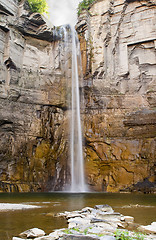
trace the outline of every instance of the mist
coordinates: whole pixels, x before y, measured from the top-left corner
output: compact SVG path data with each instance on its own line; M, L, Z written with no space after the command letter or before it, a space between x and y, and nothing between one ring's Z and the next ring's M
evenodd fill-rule
M49 4L49 8L50 22L55 26L59 26L67 24L73 25L74 27L77 21L77 8L80 1L81 0L47 0L48 6Z

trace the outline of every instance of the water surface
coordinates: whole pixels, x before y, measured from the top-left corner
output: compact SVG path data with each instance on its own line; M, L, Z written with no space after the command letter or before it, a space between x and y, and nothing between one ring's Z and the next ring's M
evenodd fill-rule
M18 236L18 234L25 230L29 229L33 227L37 227L43 229L47 234L51 232L55 229L66 227L66 223L65 219L53 217L52 215L59 212L77 210L81 209L87 206L93 207L97 204L108 204L112 206L114 210L119 212L125 215L129 215L135 217L135 222L145 225L149 224L154 221L156 221L156 195L135 194L99 193L84 193L80 194L62 193L22 193L18 194L12 193L0 193L0 203L24 203L33 204L41 207L41 208L25 210L20 210L4 212L0 212L0 240L11 240L13 236Z

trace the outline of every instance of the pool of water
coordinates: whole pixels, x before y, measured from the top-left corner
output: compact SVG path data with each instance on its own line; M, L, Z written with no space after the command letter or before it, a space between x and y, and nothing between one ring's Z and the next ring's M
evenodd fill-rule
M35 227L43 229L47 234L51 232L55 229L66 227L66 221L63 219L54 217L53 214L67 210L67 211L78 210L84 207L88 206L93 207L98 204L107 204L113 207L115 211L117 211L125 215L129 215L135 217L135 222L140 224L147 225L156 220L156 195L152 194L148 195L140 194L127 194L125 193L121 194L113 193L84 193L80 194L62 193L22 193L18 194L10 193L0 193L0 203L22 203L34 205L42 207L40 208L25 210L18 210L14 211L0 212L0 240L11 240L13 236L18 236L18 234L30 228Z

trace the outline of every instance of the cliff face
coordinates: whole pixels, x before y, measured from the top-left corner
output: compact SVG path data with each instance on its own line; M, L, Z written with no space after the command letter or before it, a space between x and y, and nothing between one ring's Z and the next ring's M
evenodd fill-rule
M92 5L88 12L85 11L81 14L77 28L80 34L80 39L82 47L82 56L84 69L86 90L86 111L84 115L85 123L86 153L86 169L88 176L88 182L97 190L114 191L140 189L144 191L148 191L149 187L154 188L155 176L156 152L156 144L155 140L156 134L156 94L156 21L155 16L156 6L153 1L125 1L117 0L113 1L105 0L101 0Z
M67 167L68 163L65 159L67 159L68 145L67 120L66 101L66 82L64 78L64 74L61 67L62 55L61 47L53 29L48 28L43 17L38 14L30 14L28 5L22 2L19 8L17 1L1 1L0 2L1 11L0 24L0 191L44 191L57 189L67 181L66 177L68 173Z
M103 0L96 3L90 8L89 12L82 12L77 27L80 37L83 64L84 78L85 107L83 111L85 146L84 145L86 178L91 188L100 191L113 191L137 189L141 188L145 191L152 191L154 187L155 175L155 159L156 113L155 109L156 103L155 95L156 87L155 80L156 72L156 55L155 20L154 16L156 7L152 1L123 1L119 0L113 1ZM8 1L0 0L0 191L37 191L60 190L69 180L69 158L68 154L69 148L69 126L70 110L67 110L67 100L69 80L65 78L64 70L64 52L56 29L48 27L44 18L37 14L31 14L26 3L22 2L19 7L16 0Z

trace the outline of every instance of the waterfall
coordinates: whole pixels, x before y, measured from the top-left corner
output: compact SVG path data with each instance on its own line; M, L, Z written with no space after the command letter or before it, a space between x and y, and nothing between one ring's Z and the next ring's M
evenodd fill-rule
M72 27L71 26L72 40L72 109L71 130L71 191L74 192L84 192L85 190L84 168L83 152L82 141L82 129L81 125L80 108L80 102L79 83L78 62L78 42L78 38L76 38L77 34L74 28Z
M65 75L67 80L71 79L71 83L68 82L67 85L69 85L71 89L70 106L71 111L70 130L70 169L71 181L70 186L67 190L74 192L84 192L87 190L85 182L84 171L83 147L82 144L82 131L80 111L80 102L79 81L80 71L79 71L81 63L81 57L80 46L77 34L75 29L75 25L77 21L77 7L80 0L56 0L58 1L52 0L47 0L49 5L50 11L50 19L53 24L60 27L62 25L61 29L63 33L64 47L64 53L65 59L64 63ZM69 69L69 62L71 62L71 75ZM70 57L72 61L69 61L69 55Z
M64 59L65 66L64 66L68 87L71 86L70 101L70 105L69 107L71 112L70 123L70 168L71 180L70 187L67 189L72 192L84 192L87 190L85 182L84 171L83 147L82 140L82 128L81 124L80 103L79 78L82 74L81 62L81 57L80 46L78 38L77 33L74 27L68 25L60 27L63 31L64 39L64 51L65 61ZM68 58L70 54L71 61L71 77L68 71L68 63L69 59ZM71 82L68 80L71 79Z

